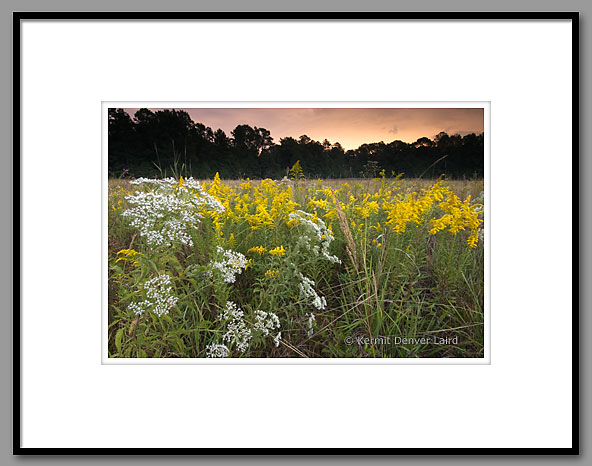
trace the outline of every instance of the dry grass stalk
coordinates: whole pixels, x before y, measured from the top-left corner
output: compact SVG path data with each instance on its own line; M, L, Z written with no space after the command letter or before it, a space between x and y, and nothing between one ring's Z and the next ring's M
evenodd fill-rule
M345 215L341 208L340 203L331 192L333 200L335 204L338 217L339 224L347 243L346 248L349 257L357 273L359 272L359 267L358 265L356 248L350 228Z

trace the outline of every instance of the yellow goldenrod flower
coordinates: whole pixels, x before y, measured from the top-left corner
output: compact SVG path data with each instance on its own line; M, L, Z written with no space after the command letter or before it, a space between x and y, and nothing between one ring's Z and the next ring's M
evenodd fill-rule
M256 215L250 215L248 218L252 230L255 230L264 226L272 228L274 227L274 223L265 206L261 199L256 205Z
M326 199L317 200L317 199L313 197L314 198L310 200L308 205L309 209L316 208L320 208L326 211L328 207L328 203Z
M260 255L261 255L267 252L267 250L265 247L261 246L256 246L258 247L253 247L248 250L247 252L254 252L259 254Z
M479 239L478 230L472 230L467 240L467 244L468 244L470 248L475 248L477 247L478 239Z
M291 200L291 189L289 186L287 189L273 196L272 199L270 213L272 218L276 219L280 217L284 218L294 211L298 205L298 204Z
M382 227L380 223L381 222L377 222L377 224L370 227L370 230L375 230L373 231L380 232L382 228Z
M337 214L338 216L336 209L330 209L325 215L324 213L324 218L326 218L330 220L337 218Z
M277 270L268 269L265 273L265 276L271 278L275 277L276 276L279 274L279 271Z
M285 255L285 250L283 246L279 246L269 251L269 254L274 255L282 256Z
M134 256L139 254L141 254L133 249L123 249L119 251L118 250L117 255L124 254L127 256Z
M289 227L296 226L300 224L300 219L298 218L293 218L286 221L286 225Z
M220 179L219 174L220 173L216 172L214 179L208 191L209 194L217 198L221 190L221 183Z
M185 184L185 182L182 176L180 176L180 178L179 183L174 186L176 189L183 188L183 187Z
M138 261L132 258L137 255L141 255L140 253L132 249L123 249L119 251L115 254L119 255L123 254L125 256L119 258L115 261L116 263L120 261L133 261L134 266L135 265L139 265Z

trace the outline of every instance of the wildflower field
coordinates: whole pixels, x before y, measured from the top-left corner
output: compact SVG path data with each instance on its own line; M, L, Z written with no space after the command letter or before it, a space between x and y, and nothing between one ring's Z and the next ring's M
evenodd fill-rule
M291 179L275 180L196 180L189 178L110 180L108 187L108 349L110 357L136 358L205 358L209 357L256 358L483 358L484 302L483 181L414 180L384 175L374 179L306 180L295 170Z

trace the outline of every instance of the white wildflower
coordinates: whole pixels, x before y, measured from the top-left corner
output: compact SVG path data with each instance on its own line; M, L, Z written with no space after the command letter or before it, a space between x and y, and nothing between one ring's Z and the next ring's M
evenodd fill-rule
M243 312L233 301L227 301L225 307L219 315L219 319L225 321L232 319L241 319L245 316Z
M217 271L222 277L223 281L227 283L234 283L236 280L236 275L240 275L247 264L247 259L243 254L230 250L225 250L218 246L217 249L217 253L222 256L221 260L210 262L209 266L213 271Z
M230 301L227 301L226 305L219 318L227 321L227 330L222 339L230 344L234 343L239 351L244 353L248 349L252 336L251 330L243 319L244 315L243 311L234 303Z
M191 177L183 180L182 182L171 177L162 179L150 179L141 177L131 182L132 185L148 185L154 192L169 193L181 192L184 193L189 193L196 197L198 206L202 206L207 210L214 210L220 213L224 211L224 208L218 200L205 191L202 185L196 180Z
M131 182L135 185L149 185L152 190L148 192L136 191L134 195L126 196L126 200L133 206L121 214L130 219L130 225L138 229L141 236L146 238L147 243L154 247L168 247L175 243L180 243L192 246L194 245L188 230L200 223L204 211L211 210L221 213L224 208L217 199L205 192L199 183L191 178L184 181L184 185L180 187L175 185L176 181L172 178L160 180L152 180L144 178L140 178Z
M275 313L271 312L267 313L267 312L261 310L257 310L255 313L256 318L254 328L255 330L260 331L263 336L268 336L271 330L280 329L280 321L278 317Z
M172 177L161 179L152 179L141 177L130 182L130 184L135 185L140 185L144 184L152 186L154 189L171 188L178 182Z
M305 248L310 251L315 255L320 255L329 261L335 263L341 263L340 259L336 256L329 253L329 248L331 243L334 239L332 232L326 225L323 220L310 213L298 210L289 215L289 219L301 227L302 235L298 238L298 243Z
M307 313L306 316L308 317L307 324L307 336L310 337L313 335L313 325L316 319L315 315L311 312L312 313Z
M224 358L228 357L229 353L229 349L224 345L216 344L211 344L206 347L206 353L208 358Z
M299 273L299 277L301 281L298 285L300 292L300 298L306 300L310 300L310 304L320 310L325 309L327 303L325 297L319 296L314 288L315 282L307 277Z
M141 236L146 238L147 243L151 246L169 246L176 241L189 245L193 244L187 230L199 223L202 216L189 201L180 198L173 194L153 192L138 192L134 195L126 196L126 200L134 207L123 212L121 215L130 219L130 225L138 229Z
M173 295L172 281L170 276L162 274L145 282L143 287L146 291L146 300L136 303L131 303L128 307L128 309L139 315L146 311L151 311L160 316L164 314L168 314L169 310L177 304L178 298Z
M236 319L229 322L227 326L227 330L222 339L230 344L234 343L239 351L244 353L247 349L252 338L251 329L247 327L245 321L241 319Z
M255 321L253 325L249 324L244 318L244 313L236 304L231 301L227 301L225 306L218 316L219 320L226 322L226 332L223 337L224 341L230 344L235 344L238 350L244 353L248 348L253 336L254 331L265 337L271 335L271 332L280 329L280 321L277 315L272 312L267 312L260 310L255 311ZM273 339L276 346L279 346L279 341L281 338L281 331Z
M281 331L273 338L275 346L278 347L279 347L281 338Z
M138 315L150 310L152 306L152 303L148 301L142 301L140 302L133 302L129 304L128 309Z

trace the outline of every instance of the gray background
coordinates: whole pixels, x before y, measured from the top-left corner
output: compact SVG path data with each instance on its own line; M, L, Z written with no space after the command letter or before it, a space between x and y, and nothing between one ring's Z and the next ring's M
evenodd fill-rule
M6 219L11 211L13 220L19 213L12 210L12 63L12 11L19 11L580 11L580 121L581 141L580 184L581 213L580 232L582 238L589 238L591 231L589 204L591 185L586 183L592 176L590 122L591 101L590 86L592 79L590 54L592 50L590 35L590 18L592 14L592 3L588 0L539 1L529 0L500 0L493 2L470 0L449 0L445 3L438 0L395 1L367 0L361 2L353 0L300 0L296 1L250 0L189 1L185 0L104 0L97 2L78 0L30 0L26 1L4 0L0 3L0 46L1 52L0 85L0 143L5 162L5 169L0 171L0 202ZM0 269L2 273L0 284L5 324L0 326L0 363L2 369L0 407L0 465L25 463L77 464L82 461L96 464L107 463L111 465L137 463L163 464L168 463L180 464L198 461L202 464L275 464L281 462L285 464L340 464L345 462L351 464L421 463L456 464L460 463L473 464L477 459L469 457L376 457L372 458L352 457L323 458L319 457L266 458L250 457L241 458L221 457L12 457L12 277L12 257L19 252L12 249L12 226L5 220L0 231L3 237L0 243ZM582 361L580 370L581 412L581 457L501 457L479 458L484 463L511 463L553 464L566 462L591 464L590 439L591 406L588 398L592 390L590 363L591 342L586 336L592 334L592 320L585 310L590 309L591 288L583 278L589 276L591 262L590 244L580 244L581 269L581 324L580 329Z

